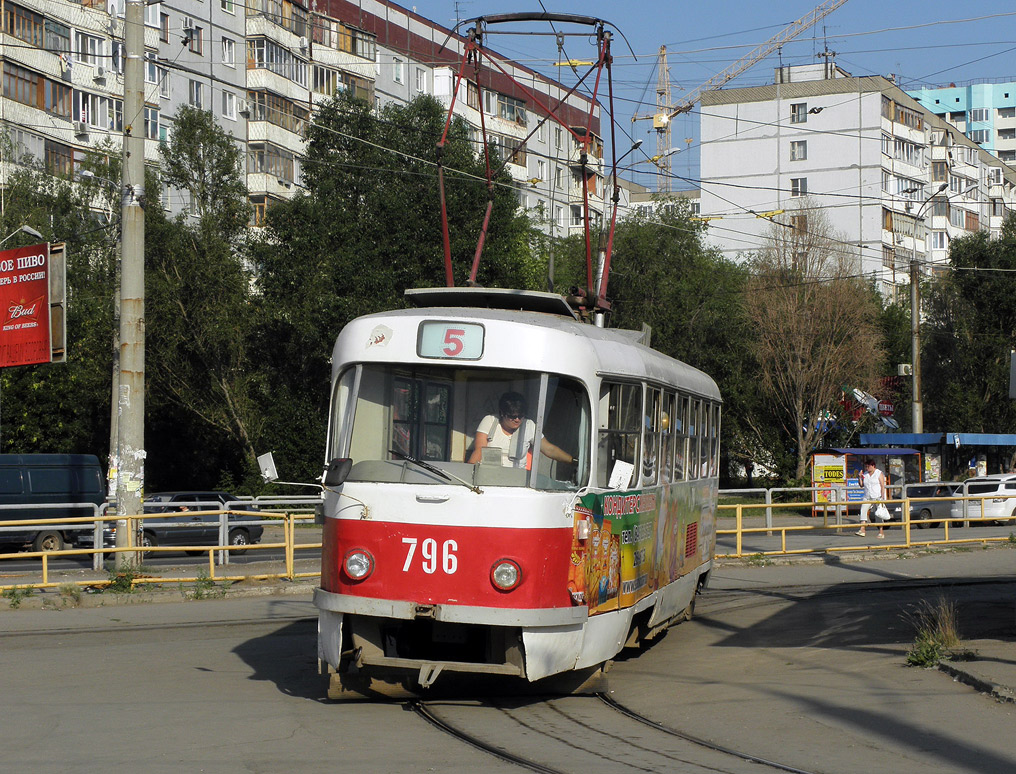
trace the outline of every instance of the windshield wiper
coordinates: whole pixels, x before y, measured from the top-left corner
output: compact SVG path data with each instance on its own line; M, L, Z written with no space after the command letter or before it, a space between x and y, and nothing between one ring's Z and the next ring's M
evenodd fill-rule
M435 474L448 481L457 482L478 494L484 493L479 487L468 482L429 463L405 454L394 449L389 449L390 453Z

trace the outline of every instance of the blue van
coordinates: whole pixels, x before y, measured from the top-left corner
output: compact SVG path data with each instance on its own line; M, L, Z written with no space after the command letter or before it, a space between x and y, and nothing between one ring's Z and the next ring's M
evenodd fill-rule
M17 508L0 508L0 522L93 516L95 512L91 506L100 506L106 502L105 482L101 465L96 455L72 454L30 454L22 455L0 454L0 506L24 506ZM76 544L82 534L92 534L93 529L89 524L66 525L52 525L0 526L0 544L27 546L36 551L60 551L68 544ZM60 504L68 507L37 507L45 504Z

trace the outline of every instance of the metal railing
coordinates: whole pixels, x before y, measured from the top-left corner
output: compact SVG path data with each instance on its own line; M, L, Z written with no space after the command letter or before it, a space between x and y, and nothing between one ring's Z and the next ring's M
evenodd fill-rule
M246 510L221 508L187 511L187 527L218 527L218 541L214 544L180 544L140 546L136 538L132 545L120 548L108 545L109 531L118 521L107 505L75 504L31 505L32 509L54 508L92 508L93 515L67 518L0 520L0 544L4 543L3 533L12 535L49 530L74 533L75 538L60 550L50 551L32 550L0 553L0 560L40 559L39 580L26 583L4 583L0 576L0 591L16 588L50 588L67 584L82 586L102 586L112 582L109 578L70 578L66 567L61 568L62 579L54 581L52 561L68 557L90 556L92 572L102 571L106 558L117 553L133 555L132 567L145 572L133 578L133 583L193 582L199 580L224 581L317 577L320 571L298 572L296 565L298 554L322 549L320 540L297 542L298 527L315 522L314 507L321 498L276 498L262 501L272 510ZM170 578L157 576L158 568L145 568L143 562L146 556L182 552L208 554L207 569L201 565L203 576L181 577L175 574ZM230 570L230 553L235 552L265 553L279 550L283 552L282 567L277 571L239 574ZM282 526L282 541L229 545L230 530L255 526ZM174 504L172 512L141 514L127 519L128 534L137 537L143 534L145 522L163 520L181 515ZM80 545L76 537L89 531L92 544L87 547ZM26 510L24 505L0 506L0 517L4 510ZM230 502L229 506L255 502L249 499ZM286 501L293 507L283 510ZM186 506L202 506L200 502Z
M883 539L861 545L837 545L844 530L856 530L860 525L859 519L848 515L848 509L881 501L832 499L817 508L814 501L745 503L719 505L717 558L743 558L747 556L770 556L913 548L937 545L1003 542L1013 541L1012 527L1016 526L1016 512L1005 506L1002 514L988 511L988 503L1011 503L1016 509L1016 494L1009 496L988 493L977 495L958 495L950 497L903 497L884 501L888 506L901 505L900 520L881 521L871 516L866 525L869 530L877 530L879 525L892 531L901 530L902 542ZM922 503L951 503L950 515L931 515L926 518L913 518L912 511L920 511ZM965 531L962 537L955 535L958 529L975 525L996 523L1002 526L998 533L973 536ZM942 536L914 538L911 527L942 525ZM721 552L723 536L733 536L733 552ZM723 514L733 512L735 528L722 528ZM967 508L967 502L979 502L979 517L972 517ZM804 509L821 512L811 516L802 516L791 511ZM788 536L801 538L795 546L790 545ZM747 549L744 544L748 538L755 538ZM961 510L951 505L963 503ZM792 513L772 513L784 509ZM757 520L759 525L750 525L751 520Z

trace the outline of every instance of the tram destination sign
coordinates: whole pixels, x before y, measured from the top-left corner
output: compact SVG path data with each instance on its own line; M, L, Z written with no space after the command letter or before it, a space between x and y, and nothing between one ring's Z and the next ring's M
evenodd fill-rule
M64 309L65 304L63 246L45 243L26 247L0 251L0 367L37 364L63 361L65 350Z
M418 332L417 347L418 356L425 358L468 360L477 360L482 357L484 345L484 326L480 324L451 321L425 321L420 324Z

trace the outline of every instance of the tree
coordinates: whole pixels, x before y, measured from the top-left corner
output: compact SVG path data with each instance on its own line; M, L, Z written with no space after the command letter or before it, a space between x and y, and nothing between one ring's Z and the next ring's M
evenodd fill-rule
M437 171L437 143L444 129L445 113L438 101L424 96L406 105L388 104L377 116L371 105L341 93L318 106L310 126L301 180L306 191L269 208L264 237L255 250L261 308L258 335L279 412L272 417L266 431L283 467L306 479L320 474L328 403L329 355L337 333L348 321L360 315L404 306L403 292L406 288L445 285ZM541 283L542 268L530 256L528 220L519 214L517 197L508 175L502 169L490 191L484 181L484 165L470 141L466 125L456 119L442 153L455 282L465 284L489 195L494 197L493 211L477 281L488 286L534 288Z
M694 220L688 203L680 199L658 199L654 215L635 214L617 223L607 295L612 307L610 326L638 330L645 324L652 329L651 344L655 349L703 370L717 382L724 399L722 447L726 458L749 471L756 465L772 466L774 439L766 424L767 406L758 399L757 382L758 366L748 345L753 335L744 310L743 295L747 271L706 246L704 223ZM559 287L586 284L585 249L583 238L569 238L558 245L557 277Z
M843 384L874 392L885 355L878 325L880 310L872 294L857 274L857 260L850 245L843 243L831 231L821 210L803 203L786 224L774 223L764 247L752 258L746 301L749 318L757 337L753 351L761 367L761 385L796 456L795 477L802 480L807 473L810 453L820 446L838 414Z
M116 260L115 223L109 220L110 207L101 214L92 210L92 203L117 195L96 180L73 183L65 177L51 174L29 157L9 174L2 195L4 204L0 216L0 238L27 224L41 233L45 241L66 243L67 273L67 363L5 368L0 374L3 411L0 417L1 448L6 453L71 452L106 456L109 440L112 323ZM87 167L102 175L103 149L84 161ZM23 233L6 242L3 249L41 241ZM2 157L11 158L6 136L0 142L8 145Z
M1006 433L1016 431L1016 410L1009 396L1009 377L1010 351L1016 348L1016 237L1016 218L1009 216L997 240L982 231L954 240L950 246L949 260L953 270L934 283L926 297L926 321L922 327L924 346L922 361L923 389L928 425L942 430L955 429L970 432Z
M215 486L223 469L236 479L256 466L256 454L267 405L261 386L265 379L251 352L254 307L251 295L252 276L245 258L245 233L249 212L240 154L232 138L216 124L211 114L184 106L178 113L171 141L161 148L166 182L191 193L192 211L169 220L160 206L146 208L146 261L147 379L151 402L149 431L165 428L170 431L163 443L149 445L149 469L163 481L187 478L187 486ZM202 448L202 456L195 459L194 446Z

